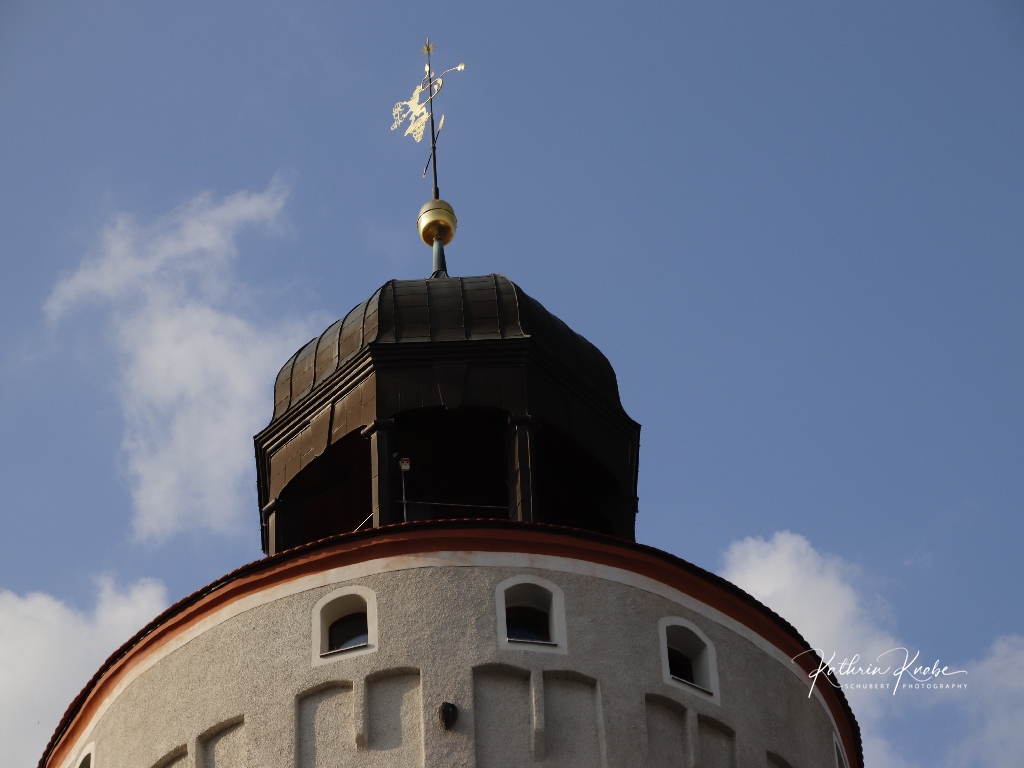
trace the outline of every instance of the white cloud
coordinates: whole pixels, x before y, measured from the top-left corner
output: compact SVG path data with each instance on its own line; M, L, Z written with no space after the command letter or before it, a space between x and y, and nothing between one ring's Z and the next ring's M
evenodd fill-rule
M47 594L33 593L22 596L0 589L0 749L5 766L35 766L65 709L107 657L146 623L166 607L167 599L163 585L153 580L142 580L121 591L109 579L97 580L96 605L91 613L80 612Z
M56 321L81 301L109 301L131 297L138 292L162 298L182 297L189 278L196 280L193 286L208 296L224 292L223 268L238 253L233 238L243 224L270 227L278 223L287 195L285 186L276 178L265 192L259 193L240 191L217 202L211 193L203 193L148 226L139 226L131 215L120 212L104 230L98 252L85 259L75 273L59 281L43 308L51 321Z
M958 747L951 763L957 766L988 766L1001 768L1021 765L1024 754L1024 657L1024 636L1013 635L997 638L982 659L970 665L967 670L973 694L964 702L966 718L969 724L968 735Z
M877 625L865 609L864 601L852 584L857 575L856 567L835 556L821 553L803 536L785 531L775 533L770 540L750 537L731 544L725 555L725 576L794 624L813 647L836 650L838 659L857 653L863 655L877 645L883 651L893 647L894 639Z
M264 329L244 316L239 298L247 292L229 270L237 254L235 235L244 227L277 228L288 192L275 180L264 193L240 192L218 200L206 192L147 226L126 214L117 215L103 232L97 251L84 259L77 271L57 282L43 309L51 323L57 323L83 304L99 305L109 316L114 328L113 340L120 362L118 393L125 420L123 448L134 503L133 529L138 540L160 541L182 530L204 528L222 532L235 531L255 502L251 437L270 420L273 378L287 357L307 338L306 329L293 322Z
M864 598L853 585L857 576L856 567L835 556L821 553L803 536L785 531L775 533L770 540L751 537L732 543L726 552L723 576L745 590L793 624L812 647L825 652L825 662L835 652L834 666L857 653L863 661L872 661L880 654L902 644L875 621L867 609ZM876 768L901 768L909 764L896 754L881 732L881 722L892 697L875 691L848 690L847 695L862 730L866 765Z

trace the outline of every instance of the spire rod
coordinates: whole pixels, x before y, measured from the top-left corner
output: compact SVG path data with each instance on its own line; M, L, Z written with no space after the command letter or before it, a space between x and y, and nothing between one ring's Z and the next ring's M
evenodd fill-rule
M430 159L432 163L433 181L433 200L440 200L437 174L436 146L437 136L433 107L433 97L435 93L433 89L434 80L431 65L431 54L434 48L427 37L423 50L427 57L426 73L427 77L431 142L431 154ZM437 247L435 244L435 262ZM442 261L443 259L443 246L442 248Z

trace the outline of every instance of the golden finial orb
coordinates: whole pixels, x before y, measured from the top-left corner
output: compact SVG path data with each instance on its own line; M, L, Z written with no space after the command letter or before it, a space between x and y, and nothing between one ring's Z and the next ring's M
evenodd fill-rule
M457 219L451 205L444 200L433 199L423 205L418 215L417 224L420 235L425 244L433 246L435 239L440 239L444 245L448 245L454 237L457 227Z

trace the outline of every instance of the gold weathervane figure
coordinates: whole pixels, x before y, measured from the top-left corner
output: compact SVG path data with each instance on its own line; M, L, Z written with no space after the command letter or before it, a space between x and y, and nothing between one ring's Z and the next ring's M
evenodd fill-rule
M423 176L433 163L435 167L435 188L436 186L436 141L444 123L444 114L435 131L434 127L433 100L443 87L443 77L453 71L461 71L465 69L465 64L461 63L437 75L432 72L430 58L435 49L428 37L422 51L428 58L423 79L414 89L409 100L396 102L392 110L393 124L390 130L395 130L408 119L409 123L404 133L405 136L412 136L416 142L420 142L426 129L428 120L431 126L431 156L424 170ZM426 93L426 98L420 98Z
M429 117L426 102L420 103L420 95L424 90L423 86L417 84L410 100L397 102L393 109L393 116L395 121L391 128L393 131L407 119L411 122L403 135L412 135L416 142L420 142Z
M447 277L443 246L451 242L458 224L451 205L440 199L437 177L436 145L438 136L444 124L444 114L435 128L433 105L434 99L443 87L443 77L451 72L465 70L465 63L460 63L436 76L431 67L431 55L435 49L428 37L422 51L427 57L424 77L414 89L409 100L396 102L392 110L393 124L390 130L395 130L408 120L405 136L412 136L417 143L421 141L429 121L431 144L430 155L422 173L425 178L428 169L433 168L433 198L422 207L417 222L420 235L425 243L434 247L434 261L433 278Z

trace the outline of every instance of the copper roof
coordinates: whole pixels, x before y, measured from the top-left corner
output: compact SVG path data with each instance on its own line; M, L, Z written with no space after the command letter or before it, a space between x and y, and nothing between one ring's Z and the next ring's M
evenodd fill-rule
M531 339L612 403L620 404L615 373L610 363L596 347L561 321L504 276L494 274L485 276L389 281L346 315L298 350L279 372L275 386L274 421L305 399L351 358L367 346L399 343L468 342L480 340Z

